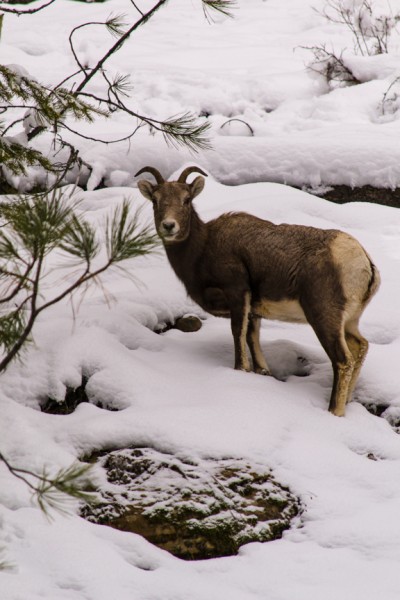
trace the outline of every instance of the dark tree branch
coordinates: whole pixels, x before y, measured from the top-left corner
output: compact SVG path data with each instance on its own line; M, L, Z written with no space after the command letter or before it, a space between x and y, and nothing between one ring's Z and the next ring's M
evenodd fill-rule
M12 277L19 280L19 283L15 287L13 291L9 293L9 295L0 298L0 304L6 303L13 299L19 292L24 286L27 281L32 281L29 278L29 274L35 265L33 261L26 266L26 271L22 274L12 274L5 271L4 269L0 268L0 274L7 275L8 277Z
M168 0L159 0L155 6L146 13L133 25L125 32L100 60L96 65L85 77L76 89L76 93L80 93L83 89L93 77L94 75L102 69L104 64L109 58L112 55L123 45L133 32L148 21L162 6L168 2Z
M106 145L113 144L129 140L134 136L141 127L143 127L143 124L138 124L131 133L123 137L118 139L108 140L104 140L96 137L88 136L77 131L63 123L61 127L65 129L81 138L91 141L98 142ZM92 168L86 163L84 164L89 168Z
M43 132L52 128L55 135L63 128L83 138L102 143L115 143L131 139L141 126L147 124L151 129L161 132L168 143L185 145L196 152L199 148L209 148L210 144L205 136L209 124L205 122L197 124L192 116L187 113L164 121L143 116L129 109L122 100L122 96L128 96L129 86L126 76L117 75L114 80L108 76L105 70L105 63L114 53L118 51L136 30L147 22L169 0L159 0L145 14L134 0L129 0L141 17L125 31L121 17L110 17L106 22L96 21L85 23L74 28L69 35L70 49L78 69L73 74L66 77L57 85L51 88L38 84L34 87L29 78L25 78L23 93L17 92L23 100L33 97L37 107L15 105L16 108L37 109L38 118L33 123L31 129L25 134L29 143ZM137 126L128 134L116 140L102 140L95 137L84 135L65 124L67 114L71 114L76 118L87 118L92 121L92 115L100 110L92 104L79 103L79 96L85 96L107 108L109 113L116 110L121 110L138 120ZM87 65L80 57L74 45L74 34L85 27L104 24L112 34L119 36L117 40L94 66ZM79 161L79 154L71 149L68 161L55 169L39 152L29 154L30 164L38 163L50 172L62 171L61 179L71 167ZM201 0L206 15L212 10L231 16L229 10L234 7L236 0ZM97 74L102 74L107 86L104 99L83 91ZM10 152L10 169L15 173L25 173L20 161L28 159L16 146L14 153ZM12 76L3 69L2 75L5 80L4 90L10 89L11 96L19 89L12 84ZM24 13L36 12L56 1L51 0L37 9L33 9ZM5 131L9 131L15 124L23 122L22 118L9 124ZM72 82L78 75L82 75L82 81L76 85ZM70 81L70 92L61 86ZM11 104L4 107L4 111L12 108ZM19 13L14 8L11 12Z
M4 6L4 3L0 3L0 12L9 13L15 14L19 16L23 15L36 13L49 6L55 2L55 0L50 0L50 1L36 8L24 10L17 9L13 9Z
M132 4L139 13L143 16L144 14L142 11L133 0L130 0Z
M192 116L186 113L178 117L163 121L146 116L135 112L130 109L118 98L118 102L115 102L110 99L105 99L89 93L81 92L80 95L93 99L101 103L105 103L109 106L113 107L117 110L122 110L127 113L160 132L166 137L167 141L176 142L179 144L187 143L195 151L197 146L207 149L211 147L208 140L203 137L209 126L208 122L202 125L195 125ZM198 139L194 142L190 142L194 134ZM178 125L174 130L174 123ZM178 128L182 129L177 133Z
M31 489L36 492L37 488L25 477L22 474L40 478L40 476L37 476L33 473L27 470L19 468L13 467L1 452L0 455L0 461L3 462L11 474L20 479Z

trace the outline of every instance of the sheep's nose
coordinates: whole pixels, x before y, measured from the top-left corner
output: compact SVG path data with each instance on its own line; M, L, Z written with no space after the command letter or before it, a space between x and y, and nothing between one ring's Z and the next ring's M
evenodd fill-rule
M162 227L165 233L173 233L176 228L177 230L177 224L175 220L166 220L162 222Z

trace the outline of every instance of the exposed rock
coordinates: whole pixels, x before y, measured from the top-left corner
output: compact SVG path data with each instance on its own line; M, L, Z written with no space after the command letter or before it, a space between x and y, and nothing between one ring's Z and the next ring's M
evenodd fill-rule
M164 333L172 329L177 329L183 332L195 332L201 329L202 325L201 319L194 315L188 315L179 317L173 322L171 322L164 324L157 329L156 330L157 333Z
M86 391L86 386L89 380L89 377L82 376L82 380L81 385L75 388L67 386L64 401L59 401L49 397L41 407L41 411L48 414L67 415L73 413L79 404L87 402L90 402L99 408L111 411L116 411L119 409L105 405L101 402L97 401L89 400Z
M394 207L400 207L400 188L393 189L387 188L375 188L369 185L361 187L352 188L344 185L337 186L333 186L330 190L325 193L321 194L322 198L341 204L351 202L366 202L379 204Z
M201 329L202 325L201 320L197 316L192 315L188 316L182 317L177 318L173 327L183 332L195 332Z
M288 488L279 484L265 467L236 459L208 460L193 460L183 459L148 448L116 450L98 457L99 462L106 472L107 485L99 491L99 503L82 509L82 515L91 521L140 534L151 542L181 558L188 559L201 559L236 554L240 546L251 541L267 541L280 538L284 530L289 528L292 520L300 511L300 503L291 493Z
M63 402L60 402L52 398L48 398L46 402L40 407L43 413L65 415L70 414L75 411L76 407L81 403L89 401L85 389L87 384L88 378L82 376L82 383L78 388L67 387L65 397Z

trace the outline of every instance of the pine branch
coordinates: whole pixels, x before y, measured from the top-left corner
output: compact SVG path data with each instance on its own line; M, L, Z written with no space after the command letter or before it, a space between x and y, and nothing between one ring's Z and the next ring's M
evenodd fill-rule
M123 16L117 15L118 16L111 17L106 21L94 21L85 23L78 26L74 27L70 33L69 38L69 43L71 51L74 57L75 61L79 67L81 72L86 76L87 71L91 70L87 67L84 67L80 61L74 47L73 38L76 32L84 28L91 26L98 25L105 26L110 33L114 36L119 38L123 35L125 27L123 20Z
M26 469L13 466L0 451L0 462L3 462L11 474L22 481L28 486L42 511L49 517L49 508L55 509L62 512L64 511L63 501L66 496L89 504L94 502L95 498L94 494L86 491L82 488L88 487L88 475L91 469L91 465L72 464L71 466L60 470L53 477L48 474L46 470L39 474Z
M122 17L112 17L105 23L111 33L120 37L102 58L98 62L93 69L87 69L80 62L73 46L72 37L77 30L88 25L87 23L79 26L72 31L69 39L72 52L81 72L84 72L84 78L74 91L69 93L77 99L83 89L96 74L103 71L103 66L108 59L121 47L134 31L149 20L168 0L160 0L155 6L146 13L142 14L141 18L126 31L122 33L124 26L122 21ZM30 141L45 130L45 124L36 127L29 132L28 137ZM123 87L125 93L127 90L126 81L121 75L119 81L116 86L114 81L113 91L117 91L119 84L120 92ZM89 113L75 111L74 118L90 118ZM62 108L56 119L58 123L65 116ZM59 83L52 91L54 94L58 94L61 88ZM97 114L108 115L108 111L101 111ZM4 86L3 94L7 94L7 86ZM90 106L90 110L96 111L93 106ZM0 99L2 90L0 86ZM68 81L69 77L62 81ZM127 140L131 137L127 135Z
M134 129L128 134L120 138L115 139L111 140L107 139L103 139L96 137L86 135L81 133L69 126L64 123L62 125L62 129L65 129L83 139L90 140L88 141L98 142L106 145L118 143L129 140L130 140L144 124L140 124L136 125ZM85 165L89 170L93 170L91 166L80 159L79 159L82 165Z
M80 84L76 87L76 93L80 93L94 76L97 73L102 69L104 64L129 38L134 31L144 24L164 5L169 1L167 0L159 0L155 6L146 13L142 14L142 17L124 33L98 62L95 66L84 78Z
M60 244L61 249L68 254L78 258L86 263L86 271L89 272L91 263L91 261L98 255L100 248L94 229L86 222L81 220L74 214L67 232Z
M236 8L237 4L236 0L202 0L204 13L207 19L210 17L210 11L215 11L220 13L226 16L231 17L233 16L231 10Z
M96 501L96 496L92 493L85 491L83 488L88 486L88 474L92 468L91 465L72 464L71 466L64 469L60 469L54 477L50 477L44 469L42 476L36 476L38 481L37 487L35 495L38 503L42 511L48 516L48 507L59 511L64 512L63 502L66 496L70 497L90 505Z
M129 214L129 203L125 199L121 207L117 207L112 218L107 220L106 227L106 241L107 253L110 264L117 263L132 258L145 255L159 246L159 239L151 230L150 225L139 230L139 219L140 211L138 211L131 216Z
M46 130L52 130L62 148L66 145L58 131L66 129L81 137L105 143L114 143L118 141L129 140L143 124L147 124L151 131L160 131L168 144L188 146L190 150L207 149L211 147L206 135L210 125L206 122L197 123L193 114L185 113L163 121L146 117L129 109L123 101L123 97L128 97L132 88L127 76L122 74L117 74L112 78L107 75L104 68L106 61L123 46L133 32L148 21L169 0L160 0L146 12L141 11L137 4L131 1L141 17L128 28L121 15L112 16L104 22L93 21L75 27L70 33L69 40L71 51L78 68L74 74L64 78L58 85L49 88L18 71L0 65L0 101L3 100L3 111L18 107L30 109L23 119L27 139L29 143ZM71 147L67 160L57 164L53 163L38 151L12 140L5 139L5 132L22 120L17 119L0 132L0 163L4 174L25 175L27 166L38 164L46 171L56 176L52 188L58 185L74 165L82 166L77 150ZM136 118L138 122L131 132L117 140L103 140L82 134L65 122L67 118L92 122L98 116L108 117L115 110L121 110ZM104 25L117 40L93 67L88 66L81 60L74 46L73 36L81 29L96 25ZM212 11L231 16L230 10L236 5L235 0L201 0L206 16ZM96 74L102 74L108 88L105 98L99 98L94 95L83 91ZM73 90L68 90L64 85L80 74L83 76L82 81ZM94 105L93 101L99 102L98 106ZM41 8L53 3L49 2Z
M133 111L126 106L119 97L117 102L112 100L99 97L85 92L80 92L83 96L94 99L100 103L104 103L116 110L121 110L138 119L141 123L145 123L153 130L161 132L164 136L167 142L173 144L187 146L193 151L200 149L211 149L211 144L206 135L211 125L207 122L198 124L196 116L190 113L186 113L172 117L164 121L158 120Z
M2 316L0 316L0 323L1 343L7 353L10 353L13 349L15 345L15 340L24 338L24 341L28 338L23 336L27 325L24 316L19 309Z
M113 94L117 100L119 95L122 95L128 98L130 93L133 89L133 86L130 80L130 75L124 74L116 73L111 81L107 76L104 72L103 76L108 86L108 95L110 99L110 94Z
M22 273L11 273L0 267L0 275L13 282L15 279L17 282L13 289L6 296L0 297L0 304L5 304L9 302L18 295L18 293L28 284L33 282L29 279L29 275L34 267L34 263L33 261L27 265L25 271ZM12 288L13 284L9 282L8 289ZM0 250L0 256L2 253L0 248ZM0 326L0 332L2 329Z
M108 111L95 107L59 85L53 89L47 87L10 68L0 65L0 99L6 102L7 109L18 107L31 108L32 129L27 133L28 142L51 126L55 131L64 118L70 115L77 120L86 120L92 123L96 115L108 116ZM51 162L38 151L6 138L4 128L0 140L0 158L1 164L8 168L14 175L26 175L26 166L38 164L51 173L53 169ZM22 105L16 100L22 100ZM66 163L71 166L71 160ZM24 120L28 117L24 115Z
M104 236L106 240L107 260L95 270L91 268L94 260L99 254L101 249L95 230L83 217L77 214L75 205L59 190L55 190L50 194L22 196L16 201L3 203L0 207L0 260L0 278L3 282L0 302L4 307L18 296L19 306L12 306L8 312L4 311L0 318L0 343L6 352L0 363L0 373L19 354L24 345L30 338L37 317L45 310L72 294L80 287L96 281L107 269L127 259L143 256L154 250L159 244L158 237L146 226L140 226L139 212L130 214L129 204L126 199L121 206L116 208L112 216L106 222ZM39 303L41 283L44 277L45 259L56 248L83 266L81 272L75 276L72 282L52 298Z
M207 122L198 124L196 119L191 113L185 113L182 115L178 115L163 122L152 120L152 126L162 132L166 141L174 145L188 146L191 150L196 152L200 149L211 149L211 144L207 138L206 135L211 125Z
M51 172L53 167L50 161L39 151L32 148L0 136L0 164L3 168L6 167L9 171L15 175L26 175L26 168L37 163L47 171Z

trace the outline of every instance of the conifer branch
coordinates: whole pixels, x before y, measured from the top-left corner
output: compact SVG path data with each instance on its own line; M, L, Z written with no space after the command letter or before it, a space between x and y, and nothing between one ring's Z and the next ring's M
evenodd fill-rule
M205 15L207 19L210 19L210 11L213 10L222 14L229 17L232 17L232 9L236 8L237 3L236 0L202 0L203 4L203 10Z
M0 452L0 460L7 468L10 473L15 477L21 480L31 491L33 496L44 513L49 517L49 508L55 509L62 512L66 510L62 503L65 496L79 500L88 504L95 502L95 497L93 493L88 492L83 489L88 487L88 476L91 469L91 465L84 465L77 463L73 464L69 467L59 470L54 476L50 476L46 470L39 474L27 469L13 466L8 460L2 452Z
M146 12L142 11L137 3L130 1L140 16L132 25L128 26L121 15L112 16L105 21L92 21L74 27L69 36L70 49L78 68L73 74L66 76L56 86L48 87L27 76L22 70L16 70L0 65L0 115L11 109L26 110L23 118L17 118L11 123L0 125L0 170L6 180L14 176L27 176L27 166L38 165L54 176L52 188L60 183L76 164L80 169L83 164L76 149L69 148L68 158L64 161L57 163L21 140L21 135L17 138L7 137L11 129L18 124L23 124L25 138L29 144L39 135L46 131L52 132L60 148L68 146L60 133L64 128L82 138L105 143L113 143L130 140L142 125L148 125L151 132L161 132L168 144L187 146L191 151L211 148L207 135L209 125L206 121L198 123L194 115L184 113L163 121L142 115L130 109L122 99L129 97L132 88L127 76L123 74L109 76L104 67L109 58L121 48L135 31L151 19L160 8L167 4L168 0L160 0ZM80 133L79 129L66 122L69 117L77 121L84 120L92 123L97 116L108 117L116 109L136 118L137 123L128 134L114 140L105 140ZM74 36L84 28L100 25L106 27L116 40L94 66L85 64L74 45ZM236 4L235 0L200 0L207 18L212 11L231 16L231 10ZM106 91L102 99L85 91L88 85L97 74L104 78ZM37 9L22 12L27 14L38 11L54 2L51 0ZM80 74L82 78L77 86L73 83ZM19 14L19 9L10 11Z
M168 2L168 0L159 0L155 6L146 13L142 14L141 18L137 21L122 35L119 38L115 43L90 71L76 88L76 94L82 91L93 77L100 71L107 60L118 50L119 50L135 30L146 23L160 8Z
M33 197L21 196L17 201L5 202L0 207L0 302L2 309L0 316L0 345L5 351L0 363L1 373L19 353L30 337L37 318L42 312L92 282L96 282L102 273L125 260L148 254L159 245L158 238L148 226L139 226L139 213L130 213L128 201L124 201L121 207L117 207L105 226L104 236L106 240L107 260L93 270L92 265L101 249L95 230L77 211L74 205L61 191L55 191ZM50 299L42 301L40 291L45 275L46 258L55 249L82 265L81 272L73 278L72 282Z
M116 110L121 110L149 126L151 131L155 130L163 134L167 142L173 145L181 145L188 146L193 152L199 149L210 149L211 145L206 135L210 127L209 122L204 122L199 124L196 117L190 113L186 113L172 117L164 121L149 117L131 110L118 97L118 102L108 99L102 98L91 93L81 92L82 95L108 105Z

